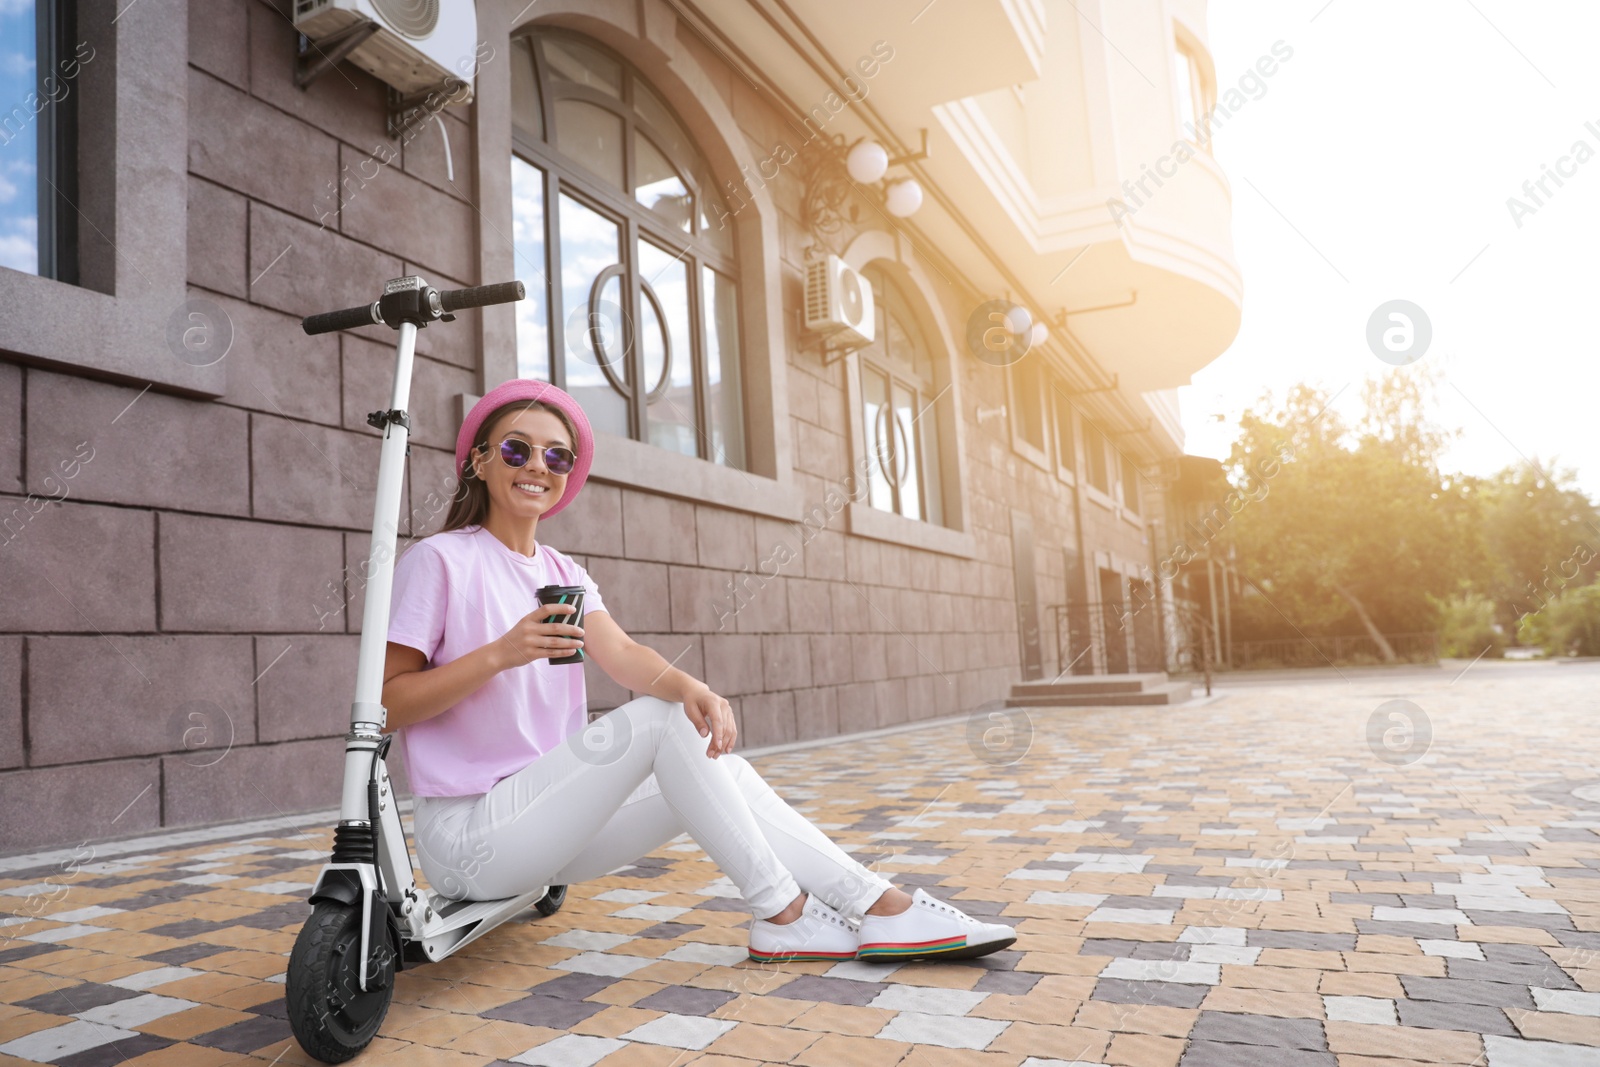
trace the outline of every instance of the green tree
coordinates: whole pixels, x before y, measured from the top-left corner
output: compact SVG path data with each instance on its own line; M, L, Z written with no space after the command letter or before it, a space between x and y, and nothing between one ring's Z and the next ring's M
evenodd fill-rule
M1519 621L1518 635L1523 644L1542 646L1549 655L1600 656L1600 581L1585 586L1565 590L1542 611L1525 615Z
M1383 632L1430 629L1438 616L1437 602L1461 591L1469 582L1467 565L1481 556L1469 493L1440 476L1438 457L1452 435L1430 423L1424 413L1438 378L1424 369L1391 372L1363 385L1363 415L1354 427L1344 424L1325 391L1304 384L1291 389L1282 407L1247 411L1227 465L1230 479L1255 502L1228 525L1226 533L1236 544L1243 571L1294 630L1323 633L1354 622L1367 632L1387 661L1397 659ZM1261 476L1261 456L1293 455L1270 479Z
M1441 654L1446 657L1473 659L1487 652L1499 657L1507 642L1505 630L1496 628L1495 604L1487 597L1478 592L1463 592L1437 602Z
M1567 591L1592 582L1600 565L1600 513L1584 493L1577 489L1575 471L1533 461L1504 469L1476 484L1487 560L1478 577L1479 590L1496 604L1496 620L1507 634L1516 635L1519 620L1527 613L1539 612Z

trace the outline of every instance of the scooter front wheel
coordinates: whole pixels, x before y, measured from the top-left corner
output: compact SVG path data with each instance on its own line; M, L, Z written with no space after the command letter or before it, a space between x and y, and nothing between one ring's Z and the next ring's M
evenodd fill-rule
M365 991L361 987L362 907L326 900L316 903L291 952L286 978L286 999L291 1030L306 1053L325 1063L339 1063L351 1059L364 1049L377 1034L393 996L395 965L394 949L387 943L368 947L374 964Z

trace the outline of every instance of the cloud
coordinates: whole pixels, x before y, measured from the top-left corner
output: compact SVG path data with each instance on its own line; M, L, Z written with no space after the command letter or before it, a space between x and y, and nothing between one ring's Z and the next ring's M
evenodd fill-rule
M36 238L18 234L0 236L0 266L30 273L38 273L38 255Z
M10 204L20 191L20 185L12 178L19 178L30 185L34 184L31 180L36 173L36 167L28 160L13 160L8 162L0 162L0 205Z

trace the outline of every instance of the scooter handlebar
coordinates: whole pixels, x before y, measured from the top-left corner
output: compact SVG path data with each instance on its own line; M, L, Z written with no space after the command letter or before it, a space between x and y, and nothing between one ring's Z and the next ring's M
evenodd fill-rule
M440 291L441 304L444 312L449 313L463 309L517 301L525 298L525 287L521 281L508 282L461 289Z
M524 298L526 293L523 281L508 282L460 289L438 291L439 310L446 315L460 310L516 301ZM384 321L380 310L381 301L369 305L313 315L302 319L302 326L306 334L313 335L372 325L383 325Z
M377 301L369 305L313 315L301 319L305 334L313 335L371 325L381 325L382 321L379 314Z

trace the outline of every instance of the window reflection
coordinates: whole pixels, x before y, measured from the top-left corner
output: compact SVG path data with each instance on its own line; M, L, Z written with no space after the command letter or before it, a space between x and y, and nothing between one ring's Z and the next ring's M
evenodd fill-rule
M667 153L680 158L691 158L699 154L693 142L662 99L641 80L636 80L633 85L635 111L646 127L650 129Z
M1098 490L1104 493L1110 493L1110 483L1107 459L1108 443L1099 427L1085 419L1084 426L1086 473L1089 483Z
M0 266L32 274L40 273L40 249L39 170L41 165L39 127L28 94L39 92L37 99L47 99L38 82L38 17L33 0L14 0L0 4L0 95L9 111L0 127L0 213Z
M535 139L542 139L544 135L542 106L531 46L525 36L512 39L509 59L512 81L512 123Z
M1024 356L1020 361L1012 365L1012 387L1017 433L1025 442L1042 452L1047 447L1044 422L1043 369L1038 357L1030 358Z
M635 134L635 197L639 203L661 215L671 225L685 232L690 232L694 213L692 195L678 173L649 139L640 134Z
M512 157L512 177L514 276L524 284L526 294L523 300L515 302L517 349L517 376L549 380L549 342L545 251L544 172L525 161Z
M1073 409L1070 403L1062 394L1062 385L1057 381L1053 394L1053 401L1055 406L1056 460L1059 467L1076 476L1077 459L1073 427Z
M622 68L620 63L597 49L571 37L550 35L541 38L548 77L573 83L620 99L622 95Z
M654 295L666 320L644 334L647 346L652 336L658 336L664 356L652 369L650 348L645 349L646 386L655 390L663 375L663 363L667 363L665 384L660 395L652 393L647 406L651 441L662 447L690 455L698 454L697 423L695 415L694 367L691 358L690 314L691 310L687 267L683 260L648 242L640 244L640 265L648 295ZM653 302L647 298L641 305L641 311Z
M702 285L706 342L707 411L711 426L712 459L738 468L745 466L742 401L739 372L740 358L737 306L737 287L732 279L708 267L703 270Z
M609 51L566 30L547 30L520 38L511 55L527 58L531 76L513 70L514 215L513 240L518 272L532 295L544 269L553 273L556 306L525 299L518 308L518 373L547 378L579 399L597 428L719 463L742 467L746 463L734 230L738 220L728 212L704 157L664 99L630 65Z
M712 187L702 185L698 214L699 234L715 251L727 257L734 255L733 214L727 210L725 199Z
M921 472L914 440L918 412L913 392L903 383L897 381L893 387L893 417L895 434L896 464L899 471L899 483L902 515L922 517L920 484Z
M1198 130L1198 116L1194 88L1196 76L1194 62L1187 50L1180 45L1176 52L1176 74L1175 79L1179 102L1180 131L1193 140Z
M873 507L891 511L896 510L893 489L896 467L887 406L887 379L877 368L864 367L862 376L863 396L864 437L869 451L868 482L868 503Z
M860 350L863 437L868 451L868 505L918 520L942 522L942 512L936 402L940 392L935 388L932 350L902 289L883 270L870 266L863 272L873 286L876 322L874 343Z
M565 338L564 350L565 390L579 400L595 428L626 436L628 432L627 401L611 384L601 365L606 360L614 375L625 380L625 361L620 358L625 344L620 278L614 274L608 286L601 287L591 307L591 293L600 274L619 263L620 234L617 224L564 194L560 202L562 312Z
M620 189L624 186L623 176L622 121L620 117L594 104L579 100L558 100L555 105L555 116L557 143L562 152L610 184Z

